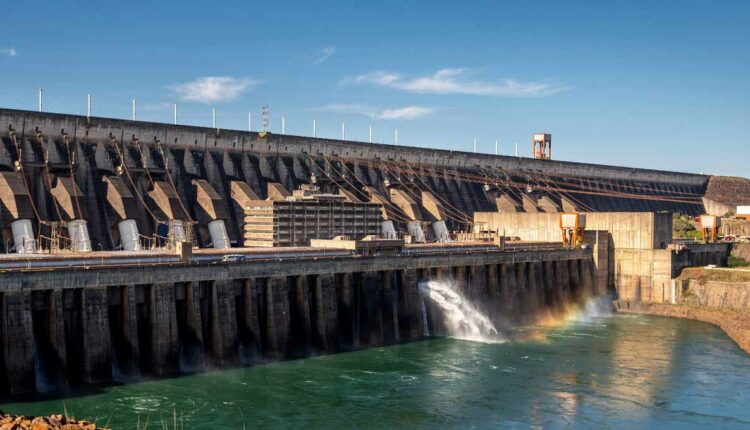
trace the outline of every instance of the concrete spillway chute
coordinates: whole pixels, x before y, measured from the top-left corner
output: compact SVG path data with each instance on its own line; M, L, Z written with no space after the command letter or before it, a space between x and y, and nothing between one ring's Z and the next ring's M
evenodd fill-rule
M198 205L197 209L198 219L201 224L207 224L207 228L211 241L212 247L222 249L231 247L231 243L226 229L225 220L229 219L229 211L224 199L220 196L209 182L204 180L194 180L193 183L196 188L196 201ZM232 195L236 198L242 199L241 193L247 197L247 190L239 184L232 184Z

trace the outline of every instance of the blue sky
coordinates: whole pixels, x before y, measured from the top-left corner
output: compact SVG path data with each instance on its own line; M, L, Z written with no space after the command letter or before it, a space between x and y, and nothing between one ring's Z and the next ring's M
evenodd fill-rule
M254 129L260 127L261 106L269 105L272 131L280 131L280 115L286 116L286 133L309 135L315 118L319 137L341 137L341 122L347 122L347 137L366 141L370 123L377 141L393 144L395 128L399 130L399 144L470 151L475 137L481 152L494 153L496 138L502 154L512 154L518 141L521 156L529 156L531 133L544 130L553 134L553 159L719 174L750 176L750 7L748 1L498 1L476 2L417 1L349 2L97 1L6 1L0 41L0 106L36 110L37 88L44 88L45 111L85 114L87 92L93 96L93 115L129 119L132 97L138 101L138 120L172 122L172 103L179 103L179 122L194 125L211 125L211 109L216 107L218 127L247 129L247 112L254 112Z

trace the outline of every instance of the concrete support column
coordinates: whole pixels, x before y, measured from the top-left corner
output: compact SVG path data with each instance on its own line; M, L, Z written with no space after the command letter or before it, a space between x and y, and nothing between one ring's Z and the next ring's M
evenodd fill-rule
M498 274L498 267L496 264L492 264L485 267L487 278L487 296L490 302L495 306L500 295L500 286Z
M255 279L245 279L242 286L243 292L243 303L244 307L243 320L238 322L241 335L240 341L242 357L241 358L244 363L248 363L256 360L260 357L262 349L261 335L259 315L260 315L259 302L259 286Z
M65 333L64 313L63 304L63 294L62 290L52 290L50 294L49 324L48 328L49 338L53 363L50 363L57 373L55 376L57 379L56 383L60 386L68 384L64 377L67 366L67 357Z
M307 276L303 275L289 278L290 287L289 292L290 318L291 340L294 355L304 357L310 355L310 348L312 344L312 334L310 304L310 289Z
M542 293L543 289L540 278L541 272L540 264L535 262L531 262L527 264L528 303L528 317L532 317L536 315L543 303Z
M151 341L150 340L151 355L150 360L152 372L157 375L169 375L178 373L179 367L178 332L176 316L174 286L173 284L154 284L149 287L148 304Z
M203 318L208 316L204 316L202 311L201 302L204 297L204 290L199 282L190 282L175 287L182 288L184 292L183 321L178 321L179 328L180 360L180 370L183 372L190 372L197 371L203 368L205 364L204 353Z
M338 314L336 288L336 277L332 274L315 275L315 281L313 287L313 294L312 313L314 321L314 332L315 346L320 350L326 352L334 352L338 350L339 344Z
M344 273L337 276L339 284L337 299L337 307L339 319L339 330L341 331L342 347L349 349L358 349L360 346L360 325L359 290L356 286L354 280L354 275L350 273Z
M288 356L290 348L290 309L288 297L288 282L286 277L273 277L267 279L265 287L265 319L266 333L263 344L265 354L271 358L284 358Z
M509 313L513 310L517 308L517 299L518 295L515 268L514 263L505 263L500 266L501 280L501 290L504 310Z
M580 274L581 270L580 265L580 260L575 259L573 260L568 260L568 269L570 280L570 290L572 299L578 302L585 299L585 295L581 287L581 281Z
M471 278L470 293L469 297L476 303L480 303L487 304L489 297L489 291L487 266L482 265L480 266L471 266L470 269Z
M384 343L391 344L399 342L400 338L398 312L398 282L399 284L398 274L391 271L385 271L382 275L382 293L383 305L382 310Z
M212 342L211 347L213 362L218 366L224 366L236 364L238 356L238 340L235 301L235 294L233 281L227 280L220 281L215 281L210 284L210 295Z
M571 300L570 289L570 278L568 262L564 260L559 260L555 262L556 266L556 275L557 289L561 292L561 296L563 303L567 303Z
M597 296L596 290L594 285L595 279L595 271L592 259L587 258L580 261L580 280L581 284L582 292L586 297Z
M361 338L367 346L381 346L384 342L383 317L382 312L383 307L381 277L378 272L364 272L362 275L362 282L359 286L361 303L360 302L361 318L362 323L360 325L362 331Z
M120 363L124 371L136 374L140 373L138 364L140 360L140 355L138 337L138 322L136 304L135 286L131 285L122 286L122 320L124 344L122 346L126 352L126 354L129 358L127 363Z
M543 303L545 307L552 308L559 304L556 288L556 280L554 263L551 261L545 261L542 263L543 267L543 293L544 299Z
M526 270L527 263L522 262L514 264L516 279L517 301L518 305L514 310L514 314L519 317L523 317L529 314L530 300L529 286L527 281Z
M90 287L82 289L83 298L82 303L83 309L81 313L82 318L83 340L82 344L83 348L81 352L83 361L82 372L82 382L89 384L94 384L112 381L112 359L111 354L112 350L108 311L107 292L106 288L96 288Z
M35 392L36 386L31 305L31 294L27 292L15 292L2 294L2 312L0 312L2 319L2 347L3 361L5 368L5 379L8 384L7 391L11 396Z
M424 333L422 309L421 304L421 299L418 288L418 278L416 269L407 269L400 272L401 282L399 291L398 312L400 339L407 341L417 339Z

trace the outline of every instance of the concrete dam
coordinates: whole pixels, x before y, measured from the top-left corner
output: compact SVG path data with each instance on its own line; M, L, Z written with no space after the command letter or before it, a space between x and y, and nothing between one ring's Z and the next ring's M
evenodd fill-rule
M0 110L0 248L0 395L16 395L199 371L209 367L248 364L397 343L447 333L436 308L424 304L417 285L426 280L451 279L465 296L481 304L500 326L532 321L535 316L609 292L635 297L669 297L669 275L688 264L726 261L726 247L720 244L670 249L671 217L654 216L653 212L701 213L709 176L314 138L21 111ZM633 220L626 215L606 218L568 247L559 242L558 213L639 213L637 227L643 230L637 244L618 228ZM546 228L539 238L529 236L528 219ZM658 258L663 264L647 273L635 270ZM529 214L521 220L491 216L497 213ZM622 272L620 261L637 258L630 272Z

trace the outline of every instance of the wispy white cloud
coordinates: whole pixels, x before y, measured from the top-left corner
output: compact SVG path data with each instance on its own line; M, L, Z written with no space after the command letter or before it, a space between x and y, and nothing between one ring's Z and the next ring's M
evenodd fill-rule
M12 56L11 57L18 55L17 54L17 52L15 48L11 47L12 48L4 49L0 49L0 55Z
M206 103L230 101L237 98L241 93L258 85L261 81L251 78L215 77L210 76L208 77L201 77L189 82L169 87L182 99L188 101L196 101Z
M327 60L336 53L336 47L331 46L329 47L325 47L321 50L319 51L319 55L313 63L313 65L317 65L322 63Z
M419 106L408 106L399 108L387 109L380 112L379 117L380 119L389 120L394 120L398 119L405 120L410 120L431 114L434 110L430 108Z
M422 106L408 106L396 108L389 108L381 109L366 105L360 104L328 104L320 109L324 111L348 114L354 114L366 116L373 119L388 120L413 120L433 113L434 109Z
M413 77L406 77L399 73L380 71L371 72L354 77L345 78L343 84L373 85L398 89L406 92L432 94L460 94L505 97L541 97L565 91L566 87L554 84L535 82L526 82L510 79L505 79L498 82L490 82L467 79L468 71L463 68L446 68L429 75Z

